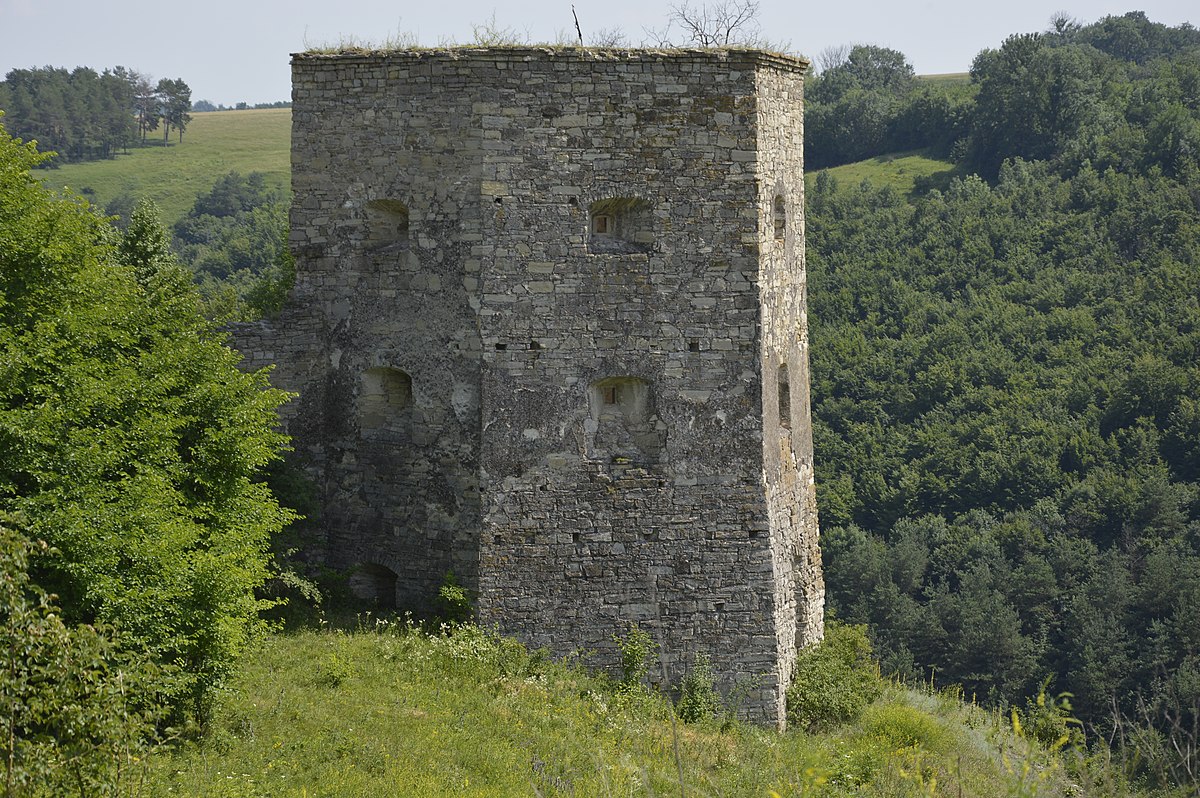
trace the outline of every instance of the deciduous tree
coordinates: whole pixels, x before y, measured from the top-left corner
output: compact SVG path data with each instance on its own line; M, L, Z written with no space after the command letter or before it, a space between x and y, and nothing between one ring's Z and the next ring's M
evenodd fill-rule
M28 173L40 156L0 133L0 402L0 511L23 515L29 536L51 543L61 555L37 560L33 576L46 589L58 595L66 622L115 624L127 646L147 653L163 667L164 679L157 685L177 713L201 711L259 626L256 590L268 577L268 541L289 519L257 475L276 456L284 440L274 429L281 394L266 387L265 375L240 372L238 356L204 317L189 274L163 253L162 236L143 205L123 238L81 202L50 196Z

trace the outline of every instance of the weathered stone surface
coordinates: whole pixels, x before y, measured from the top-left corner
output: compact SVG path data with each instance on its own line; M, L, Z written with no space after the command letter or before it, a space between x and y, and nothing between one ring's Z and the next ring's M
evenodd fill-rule
M325 563L358 570L354 589L401 607L424 609L449 570L477 593L480 620L560 654L586 649L600 666L617 663L613 637L637 621L659 640L669 680L677 680L697 652L709 653L727 691L741 691L746 715L778 724L797 648L821 638L823 603L809 416L801 137L803 62L749 51L605 51L458 48L377 54L294 56L292 245L297 255L297 286L278 322L240 328L237 339L251 366L276 362L276 384L301 393L287 412L286 424L321 493Z

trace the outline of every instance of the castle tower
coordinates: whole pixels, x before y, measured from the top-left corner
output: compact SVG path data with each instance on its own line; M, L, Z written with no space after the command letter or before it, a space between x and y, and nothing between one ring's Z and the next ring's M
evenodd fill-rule
M272 325L243 330L238 341L252 362L277 362L276 383L301 394L288 413L288 429L318 484L327 562L355 570L350 585L363 597L421 610L450 570L476 594L480 621L560 654L589 649L600 666L616 662L614 638L636 622L659 642L669 681L678 680L699 652L710 655L724 691L741 695L743 715L778 724L797 648L821 638L823 602L813 475L805 304L802 141L802 61L754 51L622 51L538 48L457 48L294 57L292 244L297 257L297 285L283 315Z

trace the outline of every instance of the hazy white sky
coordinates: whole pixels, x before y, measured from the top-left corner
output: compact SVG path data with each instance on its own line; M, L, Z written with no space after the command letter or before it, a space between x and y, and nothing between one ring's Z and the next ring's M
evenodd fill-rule
M572 28L571 0L534 0L500 5L492 0L443 0L439 2L399 0L0 0L0 75L14 68L85 65L99 69L120 64L157 77L182 78L193 88L193 100L207 99L215 103L263 102L290 99L289 53L349 38L379 42L399 32L413 33L423 45L472 40L472 26L494 17L498 25L515 29L537 41L553 41ZM1164 24L1197 23L1196 0L1149 0L1117 2L1106 0L992 0L986 3L946 0L839 0L802 3L791 0L760 0L760 22L767 38L790 43L792 50L815 58L824 48L847 43L877 44L905 52L919 73L965 72L979 49L998 46L1008 34L1045 30L1057 10L1086 22L1135 9ZM670 15L671 0L574 0L585 37L601 28L621 27L636 45L643 37L644 28L662 28Z

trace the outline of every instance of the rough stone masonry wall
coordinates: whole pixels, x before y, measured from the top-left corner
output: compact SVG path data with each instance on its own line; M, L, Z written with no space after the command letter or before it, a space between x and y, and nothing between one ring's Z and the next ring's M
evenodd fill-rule
M277 354L277 384L301 394L287 419L300 458L316 477L322 508L317 522L325 541L321 559L335 567L357 569L351 584L365 597L405 609L425 610L448 572L475 589L478 554L479 337L475 313L478 303L479 263L470 250L482 238L478 174L482 144L473 107L478 86L473 76L462 77L444 60L298 56L293 61L293 105L291 243L297 258L297 283L284 311L268 332L252 335L251 347ZM397 384L409 380L407 397Z
M762 313L763 433L763 476L771 528L776 612L782 628L795 628L795 636L780 634L777 639L780 662L794 663L797 649L819 641L823 635L824 588L819 549L810 409L804 223L802 77L794 72L764 71L758 72L758 163L760 251L760 304ZM783 673L790 680L790 666Z
M661 642L667 680L675 682L700 652L711 656L725 692L741 695L744 715L778 723L797 645L819 638L821 594L808 420L800 144L801 62L750 52L585 51L518 48L405 51L385 54L294 57L292 245L297 255L297 288L275 325L243 328L239 339L259 363L277 359L276 383L302 394L287 420L300 454L320 481L326 561L337 566L368 566L361 589L394 573L397 603L416 608L451 568L476 591L481 619L560 654L590 649L597 665L616 665L614 638L637 621ZM779 433L777 365L790 366L790 433ZM785 235L776 242L775 196L786 198Z
M576 59L526 53L519 62L476 56L482 82L499 92L479 109L486 142L483 192L494 208L494 236L477 250L484 261L480 324L483 347L483 525L480 608L484 619L556 653L588 649L598 664L616 664L614 639L635 622L649 629L661 645L667 680L675 683L699 652L711 656L725 692L741 694L749 715L778 722L796 644L793 563L798 523L774 535L764 491L760 353L766 324L760 313L759 160L774 155L762 151L757 75L776 68L748 55L696 53ZM616 254L589 235L589 208L609 200L646 205L645 239ZM607 383L646 393L645 417L606 417L602 391Z

